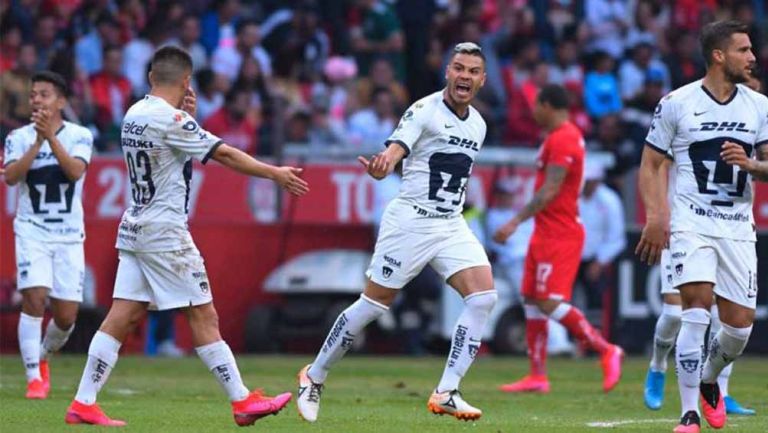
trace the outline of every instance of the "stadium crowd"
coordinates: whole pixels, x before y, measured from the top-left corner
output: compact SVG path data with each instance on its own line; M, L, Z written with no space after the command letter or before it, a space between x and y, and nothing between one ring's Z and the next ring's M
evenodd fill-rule
M637 165L656 101L666 92L702 76L705 68L697 44L697 28L712 19L735 18L750 25L750 36L762 71L768 71L766 4L760 0L559 0L537 1L507 0L189 0L183 1L134 0L0 0L0 137L29 121L30 109L27 101L29 78L35 70L52 69L69 80L71 95L66 117L93 130L99 154L119 153L119 126L127 108L148 91L147 66L154 49L170 43L186 48L194 59L199 118L205 128L252 155L279 155L283 142L304 143L320 152L331 145L353 148L384 141L407 105L442 86L449 48L459 41L478 41L487 57L487 82L475 104L490 125L486 145L536 147L541 135L531 115L537 89L548 83L564 84L572 93L572 118L585 133L588 148L614 153L617 163L607 174L608 183L615 186L622 174Z

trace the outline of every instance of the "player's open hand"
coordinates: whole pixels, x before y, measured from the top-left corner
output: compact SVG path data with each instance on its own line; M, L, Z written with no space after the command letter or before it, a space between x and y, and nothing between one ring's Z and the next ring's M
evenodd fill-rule
M196 115L196 93L190 86L186 92L181 105L181 110L186 112L194 118Z
M51 120L50 112L46 109L39 109L32 112L31 120L38 135L38 137L49 140L55 136L56 132L52 121Z
M517 230L519 223L513 219L500 227L493 235L493 240L498 243L505 244L508 238Z
M274 176L274 181L283 188L292 194L297 196L301 196L305 194L310 190L307 182L299 177L303 170L304 169L287 166L277 167Z
M667 247L669 240L669 225L663 221L655 221L649 220L643 229L640 240L635 250L635 254L640 256L640 260L650 265L656 264L660 261L662 250Z
M729 141L725 141L721 148L720 156L726 163L740 167L743 170L749 170L754 161L749 157L747 155L744 149L741 145Z
M375 155L369 160L361 156L358 156L358 161L365 167L368 174L372 177L378 180L382 179L388 175L390 171L390 160L383 152Z

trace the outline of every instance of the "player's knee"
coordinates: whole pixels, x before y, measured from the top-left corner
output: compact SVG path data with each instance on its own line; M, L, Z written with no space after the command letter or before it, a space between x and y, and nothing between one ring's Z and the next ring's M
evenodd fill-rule
M216 310L212 308L197 308L193 307L188 312L189 325L199 331L208 330L218 330L219 324L219 319Z
M36 317L43 317L45 310L45 305L46 297L39 290L32 289L28 290L22 291L22 310L25 314Z
M70 329L75 323L77 314L76 311L74 313L70 313L54 315L53 319L55 324L59 329L66 330Z
M469 295L464 298L464 301L467 307L475 309L486 313L490 313L497 302L498 296L496 290L487 290L489 291L477 292Z

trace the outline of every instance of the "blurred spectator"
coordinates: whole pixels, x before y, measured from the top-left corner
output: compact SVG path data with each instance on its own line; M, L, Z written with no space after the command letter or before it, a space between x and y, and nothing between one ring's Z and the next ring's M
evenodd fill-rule
M383 88L378 88L374 90L372 97L371 105L353 114L349 119L349 137L352 143L366 147L371 146L382 145L390 135L397 124L397 117L395 113L394 97L389 89Z
M697 32L706 21L706 15L712 15L717 7L717 0L676 0L673 4L673 28L688 31Z
M35 44L37 55L36 70L43 70L48 68L51 59L56 52L63 48L63 42L57 37L58 30L55 16L51 15L45 15L38 18L35 22Z
M21 30L22 40L27 41L31 41L33 38L36 25L36 18L39 0L19 0L9 2L5 1L1 3L2 7L0 10L4 9L9 6L6 13L9 18L9 21L16 23Z
M646 74L642 88L638 95L627 103L622 111L621 117L627 128L626 133L638 147L642 147L651 124L654 111L656 106L665 93L664 88L663 77L657 70L650 70Z
M301 110L301 109L289 114L285 128L285 139L286 143L310 144L310 137L311 115L305 110Z
M589 136L592 132L592 121L584 106L583 97L583 89L581 83L570 83L565 86L569 97L569 111L570 119L582 132L584 136Z
M378 88L387 88L393 96L397 110L401 110L408 106L409 101L407 91L403 85L395 79L394 70L388 60L384 58L378 58L372 63L369 74L370 75L359 78L357 82L357 102L362 106L366 106L370 104L374 90Z
M573 90L578 90L581 94L584 78L583 68L579 62L579 51L575 41L571 39L564 39L557 44L555 53L556 55L554 63L550 64L549 71L549 81L554 84L558 84Z
M547 63L543 62L539 62L533 69L528 79L521 84L521 91L531 111L533 110L539 90L540 89L549 83L549 67Z
M657 59L653 58L653 46L647 42L640 42L631 49L631 58L623 62L619 69L619 77L621 89L621 96L624 101L628 101L638 96L642 89L646 75L650 73L660 76L663 83L663 92L668 94L671 85L668 68L664 63Z
M273 57L274 72L276 76L307 82L321 78L324 66L330 52L330 42L328 37L319 25L319 16L316 8L312 2L300 2L299 6L289 11L282 11L284 18L280 23L273 27L264 39L264 45Z
M241 5L239 0L214 0L210 9L203 17L201 21L201 36L200 41L209 54L213 53L218 47L231 47L235 45L235 28L236 20L240 13L241 9Z
M31 115L31 109L29 104L30 80L34 72L37 59L35 46L30 43L22 43L13 69L0 74L0 121L3 128L3 137L12 130L20 127L28 123Z
M618 114L610 114L599 119L595 139L587 141L587 146L588 150L598 150L612 153L615 159L615 164L606 174L606 183L617 191L622 191L624 182L623 175L632 168L639 164L642 146L636 146L627 136Z
M403 54L405 43L399 20L389 5L381 1L375 0L357 0L358 10L357 22L353 22L350 31L353 52L356 58L361 75L367 75L374 58L379 57L386 57L393 66L398 80L403 81L405 77Z
M595 64L594 70L587 73L584 85L584 96L585 106L590 116L598 118L612 113L616 113L620 111L622 107L622 103L619 91L618 81L613 73L614 61L607 53L596 53L594 62Z
M66 119L87 127L92 130L96 129L92 123L93 111L93 103L90 84L88 75L80 69L76 61L72 47L57 52L51 61L49 70L59 73L69 84L69 95L67 99L68 104L64 109L64 116Z
M102 66L104 47L108 45L120 45L120 37L118 27L118 23L110 13L103 13L97 17L95 28L78 40L75 46L75 52L79 67L86 73L90 75L101 70Z
M123 0L118 3L118 9L115 15L120 27L120 37L124 44L136 37L138 33L142 32L148 24L146 19L148 19L145 7L141 0ZM164 26L169 26L173 24L163 19ZM173 4L171 1L167 3ZM154 23L156 25L159 21Z
M207 54L203 46L197 41L200 37L200 22L198 17L193 15L185 15L181 20L180 30L177 38L172 39L169 43L184 49L190 54L193 62L193 71L197 72L208 66L208 59Z
M251 155L255 155L258 147L258 120L256 112L250 108L251 94L247 89L233 87L226 96L224 106L209 117L203 125L205 129L218 136L226 143Z
M588 161L586 165L584 175L585 183L579 202L579 213L585 229L585 240L579 272L579 279L584 286L588 310L600 309L602 305L602 299L604 291L608 287L611 265L626 248L625 217L621 197L613 190L602 184L604 176L604 170L601 165Z
M0 24L0 73L7 71L13 68L16 62L20 46L22 42L21 31L20 27L14 23L10 22L7 15Z
M153 17L147 25L141 37L132 40L123 48L124 62L122 66L123 73L131 83L133 96L140 97L147 93L149 89L147 72L150 61L155 51L163 45L168 42L169 29L160 17Z
M220 46L215 50L211 60L211 66L215 73L220 74L232 81L236 78L240 70L244 57L254 57L259 63L264 74L268 76L272 75L271 57L261 45L261 38L259 25L254 21L247 20L239 22L237 26L236 43L232 45Z
M104 49L104 56L103 69L90 77L90 86L95 108L95 123L101 131L114 135L117 130L119 136L119 126L131 101L131 83L121 72L124 61L122 48L116 46L109 46Z
M341 124L345 123L348 112L355 109L358 105L359 95L351 89L357 74L357 67L353 59L340 57L330 57L324 67L324 74L327 84L323 83L322 86L328 86L328 106L330 121L336 124Z
M629 27L628 17L628 13L625 0L585 0L584 6L586 22L589 27L589 37L590 41L588 46L591 52L597 52L601 51L606 53L615 59L621 58L624 52L624 37L626 32Z
M626 46L631 47L641 43L646 43L659 50L663 53L668 52L667 40L664 36L664 32L669 26L671 18L671 9L669 5L657 0L641 0L636 3L634 14L634 24L629 28L626 40Z
M326 149L330 146L340 146L344 145L347 138L343 126L337 123L331 118L327 105L319 104L312 106L310 123L307 135L310 146L320 152Z
M671 84L671 88L677 88L703 77L705 71L704 62L699 52L698 42L692 33L682 33L679 36L670 55L664 59L670 70Z
M217 77L212 70L206 68L196 73L195 76L198 88L197 93L197 122L204 123L207 118L221 107L224 101L223 90L217 82ZM227 87L225 82L223 87Z

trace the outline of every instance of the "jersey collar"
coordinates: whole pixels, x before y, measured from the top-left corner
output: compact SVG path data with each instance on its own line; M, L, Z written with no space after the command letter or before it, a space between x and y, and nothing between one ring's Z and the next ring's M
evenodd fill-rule
M717 99L715 97L703 84L701 84L701 88L709 98L710 98L715 102L720 105L728 105L735 97L738 92L738 86L735 85L732 93L729 97L728 99L723 102L721 102Z
M462 121L466 121L469 116L470 112L470 109L468 105L467 110L465 116L461 116L449 105L445 99L441 99L444 104L448 109L452 113L459 119Z

